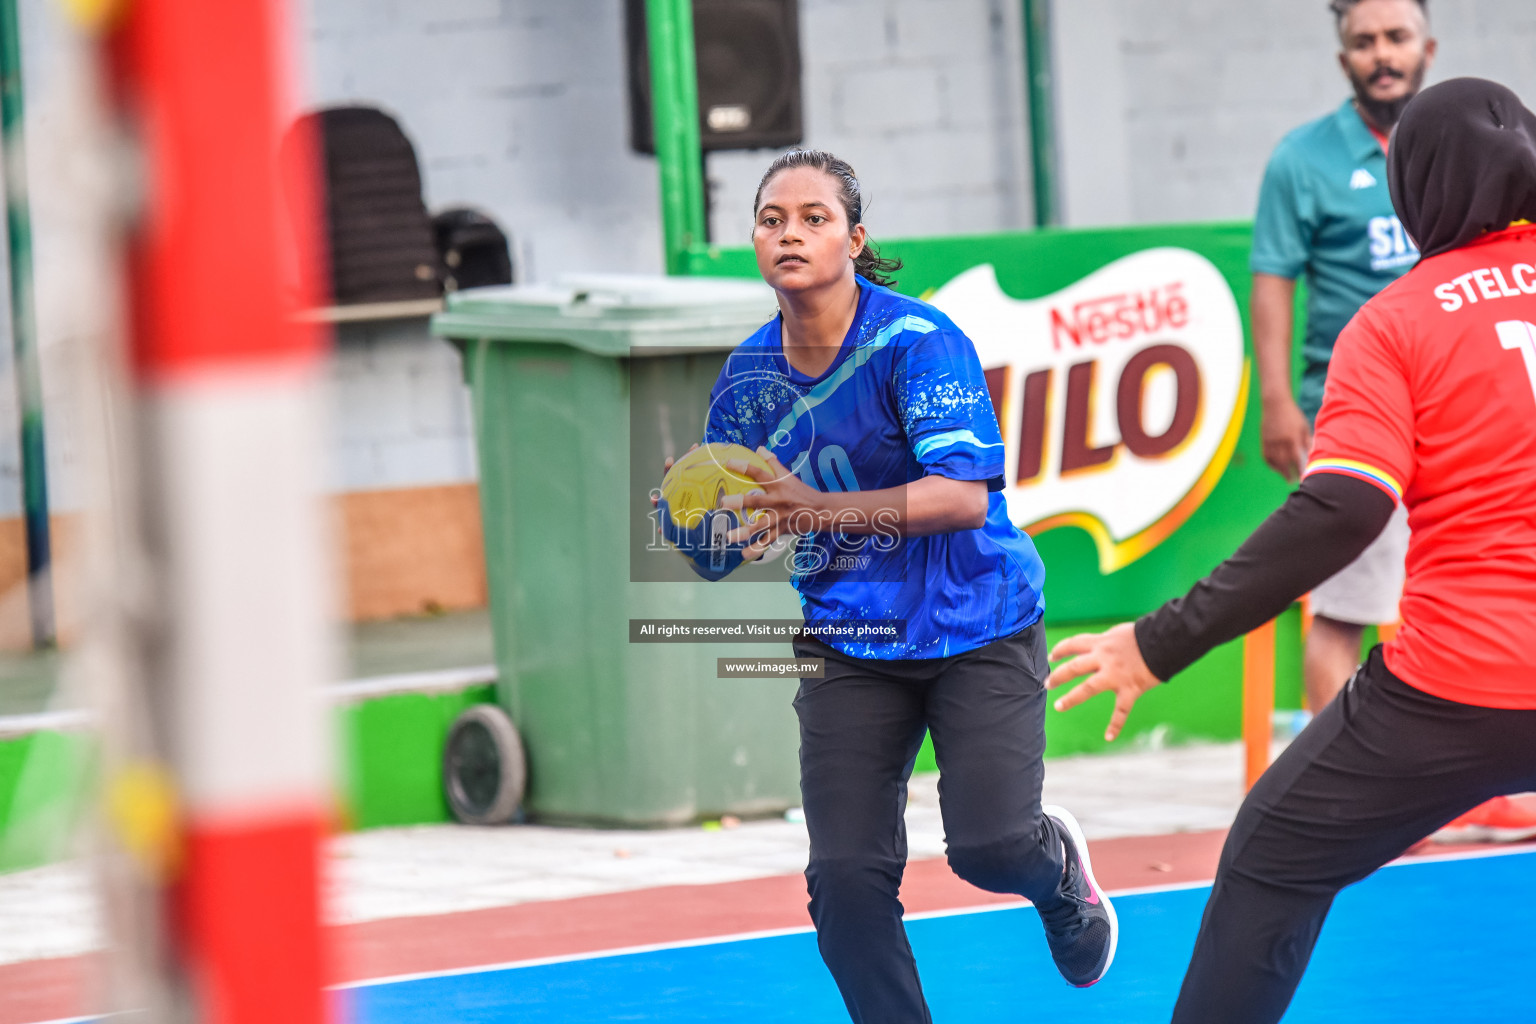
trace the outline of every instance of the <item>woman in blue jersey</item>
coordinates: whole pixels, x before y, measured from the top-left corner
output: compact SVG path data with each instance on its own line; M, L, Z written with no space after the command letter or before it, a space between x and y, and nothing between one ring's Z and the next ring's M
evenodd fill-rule
M773 467L747 502L763 515L740 531L750 561L785 533L798 535L791 564L810 636L796 643L797 656L825 659L824 677L803 679L795 703L801 730L801 785L811 848L806 874L820 950L858 1024L908 1024L930 1020L903 924L898 890L906 858L904 814L907 781L926 730L934 739L949 863L959 876L984 889L1026 896L1038 907L1057 967L1071 984L1090 986L1108 969L1116 942L1115 914L1091 874L1084 838L1068 813L1041 805L1047 664L1042 621L1044 569L1030 539L1010 522L1002 494L1003 442L974 346L941 311L886 288L896 264L879 258L866 237L859 184L850 166L824 152L793 151L773 161L757 190L753 239L760 272L776 292L781 313L734 351L713 390L706 438L759 449ZM898 624L896 635L856 627L875 622Z

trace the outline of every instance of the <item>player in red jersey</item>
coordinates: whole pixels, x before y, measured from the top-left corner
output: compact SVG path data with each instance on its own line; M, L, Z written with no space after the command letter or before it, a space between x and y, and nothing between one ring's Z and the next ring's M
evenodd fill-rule
M1400 630L1394 640L1373 650L1339 697L1324 709L1257 782L1232 825L1174 1016L1176 1024L1278 1021L1289 1004L1335 894L1470 807L1497 795L1536 787L1536 460L1536 226L1536 118L1508 89L1480 79L1456 79L1426 90L1407 106L1392 143L1387 171L1395 209L1424 255L1419 265L1364 306L1337 340L1309 467L1300 486L1236 553L1186 595L1131 624L1061 642L1052 657L1073 656L1051 675L1050 686L1088 677L1056 703L1061 710L1106 690L1117 696L1107 736L1115 736L1138 697L1212 648L1262 624L1365 549L1403 501L1412 528Z

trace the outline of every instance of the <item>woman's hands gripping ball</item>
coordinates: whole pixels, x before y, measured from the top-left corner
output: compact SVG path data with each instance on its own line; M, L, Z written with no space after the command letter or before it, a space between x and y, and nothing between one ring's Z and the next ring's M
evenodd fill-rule
M829 529L832 518L826 507L826 495L808 485L797 475L784 466L766 447L760 447L749 462L729 462L728 466L752 478L757 485L746 494L726 496L721 506L728 509L743 509L751 513L749 525L740 527L731 539L748 542L743 551L743 560L748 561L759 559L781 536L804 534Z
M657 504L664 538L686 557L701 577L716 581L745 562L756 560L785 533L811 532L821 526L820 493L804 483L764 447L755 452L741 445L714 442L693 448L674 462L669 462Z
M723 506L724 499L743 496L759 487L756 479L742 471L746 466L768 467L759 455L740 445L711 443L691 448L684 456L668 464L657 504L663 538L687 558L697 573L705 578L716 581L743 563L744 540L734 540L732 536L752 522L753 510L737 502L731 509Z

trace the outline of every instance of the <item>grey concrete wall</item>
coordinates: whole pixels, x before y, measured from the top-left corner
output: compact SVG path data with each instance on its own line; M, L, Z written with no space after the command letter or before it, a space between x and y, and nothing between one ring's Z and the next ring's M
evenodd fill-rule
M457 350L429 334L425 317L339 325L331 376L334 444L331 485L338 492L427 486L477 479L470 408Z
M655 160L630 151L622 0L304 0L300 22L309 104L367 103L395 114L417 147L429 207L463 203L484 207L510 231L519 279L549 279L569 271L660 272L662 262ZM849 158L863 177L872 232L905 236L1022 227L1031 221L1018 4L1014 0L803 0L801 13L806 142ZM351 491L473 477L467 413L454 355L447 347L404 323L368 332L342 332L336 368L336 485ZM714 237L724 245L747 242L755 186L773 152L716 153L710 157Z
M379 106L399 118L418 151L430 207L466 202L487 209L512 233L521 276L543 278L568 269L613 270L660 269L660 242L654 162L628 152L620 0L301 0L301 37L308 77L305 94L314 106L354 102Z
M304 41L314 103L373 102L399 115L421 151L429 203L470 202L487 207L512 230L526 276L545 279L568 270L659 270L660 244L654 161L628 151L621 0L305 0ZM1348 92L1335 61L1337 42L1324 0L1058 0L1054 6L1063 201L1071 225L1248 217L1267 153L1287 130L1334 107ZM1032 221L1019 0L801 0L806 142L849 158L865 181L873 234L904 237L1025 227ZM1443 53L1431 80L1471 73L1504 81L1528 98L1536 96L1536 5L1527 0L1438 0L1430 6ZM744 241L750 228L751 194L772 152L729 152L710 156L714 238L723 245Z
M831 151L853 163L865 190L868 224L874 238L992 231L1025 227L1032 222L1022 54L1021 5L1015 0L801 0L806 145ZM709 157L715 197L714 234L720 244L746 244L752 226L752 196L772 153L726 152Z
M1063 184L1070 223L1157 222L1250 217L1268 153L1287 131L1336 107L1350 92L1337 63L1338 39L1325 0L1181 0L1057 0L1057 55L1062 77ZM1509 85L1530 104L1536 103L1536 4L1528 0L1434 0L1429 6L1441 53L1428 81L1468 74L1494 79Z
M429 206L466 202L489 209L512 233L521 277L545 280L567 271L660 271L661 246L655 161L629 151L622 0L304 0L302 30L309 79L306 94L315 105L355 102L377 105L398 116L418 148ZM801 0L806 144L836 151L859 169L869 195L871 229L886 235L921 235L1025 226L1030 218L1017 0ZM712 155L715 237L723 243L743 242L750 228L752 193L771 152Z

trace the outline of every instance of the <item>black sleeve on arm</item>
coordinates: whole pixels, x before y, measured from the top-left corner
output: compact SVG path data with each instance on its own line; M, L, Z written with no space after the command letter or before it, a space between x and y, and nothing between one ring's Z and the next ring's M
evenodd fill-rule
M1165 681L1217 646L1246 633L1279 615L1290 603L1355 560L1385 528L1396 506L1391 496L1367 481L1335 473L1318 473L1306 478L1284 504L1262 523L1240 548L1187 594L1136 620L1135 635L1145 662L1156 677Z

